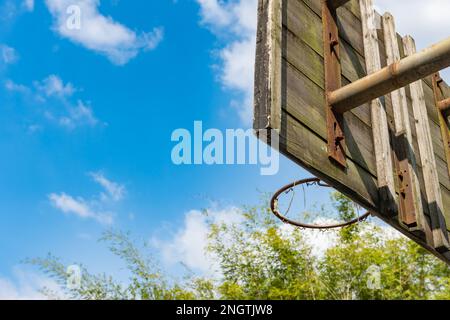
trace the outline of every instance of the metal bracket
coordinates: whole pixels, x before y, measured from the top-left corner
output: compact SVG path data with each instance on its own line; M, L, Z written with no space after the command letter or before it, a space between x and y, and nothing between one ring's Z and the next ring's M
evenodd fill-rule
M409 161L407 155L408 141L405 133L395 136L395 163L397 174L396 174L398 183L399 215L399 222L411 231L415 231L418 226L416 214L416 205L414 198L414 194L412 178L409 165Z
M345 139L343 127L343 114L336 112L329 102L328 94L342 87L341 80L340 43L337 22L336 8L329 5L328 1L322 0L322 7L323 36L324 44L324 58L325 80L326 112L327 134L328 155L329 159L333 161L344 169L347 167L345 151Z
M441 86L444 80L441 78L439 73L435 73L432 77L433 90L434 94L436 107L438 111L438 113L442 137L447 161L448 172L450 178L450 131L449 124L446 118L449 116L450 106L450 99L444 99L443 91Z

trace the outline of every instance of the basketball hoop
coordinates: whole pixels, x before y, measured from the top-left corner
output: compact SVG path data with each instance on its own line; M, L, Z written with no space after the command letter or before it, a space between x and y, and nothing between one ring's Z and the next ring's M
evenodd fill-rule
M350 221L346 222L324 225L310 224L292 220L288 218L283 214L278 210L278 204L279 198L283 193L287 194L291 192L295 188L299 186L311 186L315 185L320 187L329 188L331 187L317 178L308 178L310 179L305 179L294 182L283 187L276 192L272 198L270 202L270 207L273 214L283 222L300 228L326 230L346 227L366 220L371 214L370 212L366 212L366 213ZM287 210L289 211L291 204Z

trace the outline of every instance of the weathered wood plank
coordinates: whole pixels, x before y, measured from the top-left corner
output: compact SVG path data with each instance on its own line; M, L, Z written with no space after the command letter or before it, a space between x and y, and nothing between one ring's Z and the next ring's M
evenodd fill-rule
M409 122L409 113L407 107L406 92L404 88L401 88L390 93L393 109L394 117L395 133L398 135L404 133L407 135L408 141L412 140L411 130ZM390 13L385 13L382 18L383 27L383 31L387 64L389 65L395 63L401 59L394 18Z
M381 214L392 215L395 211L395 190L393 172L393 167L387 115L381 99L376 99L371 102L371 112L373 139L377 170L378 186L383 206ZM377 29L375 23L375 18L372 0L360 0L361 14L363 28L364 46L367 74L373 73L381 69L381 64L378 41Z
M323 58L307 44L305 38L301 39L285 27L284 29L286 48L283 52L283 57L299 71L314 82L318 86L322 89L324 88L324 76L323 72L316 72L324 69ZM311 95L320 97L317 104L293 106L290 111L298 109L297 112L303 113L304 118L312 124L305 123L312 128L319 134L325 136L325 112L323 106L323 92L317 90L311 83L304 84L305 79L300 79L300 82L303 87L299 86L299 92L303 92L305 96ZM431 126L434 148L438 158L439 172L446 168L446 164L440 160L445 157L439 128L431 122ZM343 64L344 84L348 83L347 78L355 79L359 76L347 71L351 62L350 58L346 53L348 46L344 43L341 49L342 60ZM368 105L364 105L345 115L346 119L353 114L370 127L370 114ZM364 160L368 165L367 169L373 174L376 175L374 164L371 159ZM308 107L315 109L310 112L316 112L324 118L319 120L316 116L310 116ZM442 179L446 187L450 189L450 183L449 179ZM363 137L365 143L371 144L371 136ZM289 86L294 86L298 79L287 82ZM390 97L386 97L386 105L391 104ZM297 30L301 37L307 33L300 30ZM356 134L364 136L364 132L369 133L369 128L361 133ZM408 95L408 105L411 105L411 100ZM410 117L412 123L414 120L411 112ZM310 90L309 95L307 90L303 90L304 87ZM388 108L388 115L390 119L390 108ZM415 140L415 130L413 134L414 142ZM303 14L299 16L303 17ZM358 161L358 159L353 160Z
M419 182L417 174L418 169L413 147L413 141L405 89L401 89L394 91L390 94L394 116L395 135L396 147L396 161L395 163L397 172L401 172L397 180L399 185L406 190L403 192L399 192L399 195L400 221L409 228L414 227L415 229L424 231L429 228L424 227L426 220L422 210L422 205ZM393 64L401 59L394 18L391 14L387 13L382 18L386 55L388 64Z
M316 40L320 38L322 33L321 26L321 21L317 15L313 14L305 4L301 0L289 1L287 4L287 24L285 21L285 27L289 29L284 35L287 47L284 57L318 84L319 86L324 87L323 72L317 70L323 70L323 43ZM364 58L358 54L344 41L341 42L341 54L342 72L344 84L354 81L366 75ZM436 124L431 130L439 131L438 120L434 105L428 104L428 98L433 98L432 89L426 88L427 107ZM364 105L351 111L362 120L370 124L370 109ZM441 159L445 159L445 153L440 139L440 135L433 136L433 140L436 153ZM408 99L410 102L409 91L407 91ZM314 55L315 51L319 56Z
M419 147L419 153L421 160L425 185L425 189L428 203L431 221L431 227L433 235L433 247L439 252L446 252L450 249L446 224L444 216L444 209L441 191L434 152L432 148L432 142L426 106L424 102L425 100L422 81L418 81L410 85L411 95L413 106L413 110L416 122L416 128ZM416 53L415 41L408 36L403 39L405 54L410 55Z
M360 23L354 23L359 20L349 11L349 6L345 4L345 6L337 10L337 21L340 33L340 38L348 43L359 55L364 56L364 48L362 39L360 36L362 32L362 28ZM294 14L291 15L289 24L294 23L302 27L304 22L301 20L305 18L314 23L306 22L304 30L308 31L309 27L318 27L314 21L321 21L321 1L313 0L291 0L286 1L287 13L294 13L303 14L303 12L307 12L309 16L299 17ZM314 45L313 48L317 49ZM314 39L316 38L312 37L310 38Z
M326 120L325 110L324 91L307 77L285 61L286 80L284 82L286 86L286 95L282 103L283 108L326 141ZM348 157L370 172L376 173L374 153L372 148L371 129L357 117L350 113L344 115L343 128L344 132L348 137L347 141L348 145L345 150Z
M362 32L362 27L360 23L355 23L355 21L360 22L360 11L359 6L357 0L352 0L351 2L342 7L337 10L338 20L338 25L340 32L340 37L346 40L359 54L364 55L364 46L362 40L360 36ZM305 3L321 20L321 1L313 0L297 0L298 3ZM295 3L289 4L290 1L288 1L288 5L296 5Z
M336 9L344 5L351 0L327 0L328 4L329 7L335 9Z
M270 85L271 92L270 97L272 105L270 117L271 128L279 130L281 129L281 94L282 92L281 83L282 37L282 0L272 0L269 7L268 26L269 38L268 49L271 54L269 55Z
M317 41L313 44L307 41L318 52L322 54L323 47L317 47L321 44L313 34L316 34L314 27L320 28L320 22L316 22L321 20L320 1L304 0L299 0L295 1L287 1L289 25L295 29L296 25L302 27L302 22L306 19L305 26L300 33L307 33L308 39L314 39ZM357 19L344 7L338 11L338 22L341 32L340 36L344 42L349 44L350 48L354 48L353 56L359 55L360 57L364 57L364 52L363 43L361 35L362 32L361 21ZM380 55L382 61L386 61L384 43L383 39L379 39ZM432 90L432 85L431 78L428 77L423 80L428 84L426 89ZM433 120L438 124L439 122L434 110L430 108L429 111L432 111ZM311 15L309 11L304 9L304 4L306 4L317 16ZM381 20L381 16L377 13L375 13L376 21ZM293 21L289 17L296 17L297 22ZM357 1L352 1L353 6L357 6ZM386 65L386 63L382 63L382 67ZM377 22L379 25L381 22Z
M285 60L284 64L284 68L287 75L285 94L282 105L288 112L315 132L324 139L326 139L326 128L324 104L324 93L323 88L310 78L315 76L314 68L309 68L313 63L305 64L305 68L300 64L299 69ZM346 154L376 177L376 172L371 133L370 116L367 111L367 118L363 121L361 116L357 116L352 112L344 114L344 129L355 142L349 141L353 146L356 142L358 146L354 149L353 153L347 149ZM441 173L446 171L446 163L437 156L438 171L441 179ZM416 154L418 149L415 129L413 126L413 144ZM443 186L450 190L450 180L443 178L441 182ZM362 109L368 108L367 105L354 110L360 113ZM388 110L388 118L392 119L392 111ZM387 98L386 105L390 105L390 98ZM422 166L419 158L418 163L420 171ZM439 134L439 128L433 128L437 134ZM414 120L411 115L410 120L412 124ZM308 56L306 49L303 56ZM407 104L411 106L410 99ZM323 80L321 80L322 85L323 87Z
M355 14L359 9L358 0L353 0L348 4L338 10L338 22L341 32L340 37L352 47L355 53L361 56L364 56L364 51L363 42L361 36L362 30L360 13ZM291 6L290 11L300 12L303 10L299 10L298 3L304 3L316 14L319 19L321 19L320 1L312 0L299 0L295 1L287 1L287 5ZM432 84L431 77L425 77L423 80L426 85L425 90L427 102L432 101L427 99L432 97ZM386 61L384 42L384 39L379 39L380 55L382 61ZM427 105L429 114L435 123L439 125L439 120L435 111L432 107ZM375 20L378 29L381 29L381 16L375 11ZM387 63L382 63L383 68ZM396 35L401 38L400 34ZM405 57L403 53L401 57Z
M286 55L283 56L299 71L310 79L321 88L323 88L323 74L316 72L317 68L322 66L322 60L314 58L314 51L311 55L311 49L301 45L297 46L294 40L291 40L289 34L288 38L291 44ZM430 128L431 126L434 149L439 161L445 158L443 146L440 136L440 129L434 123L430 123ZM367 104L351 111L351 113L369 126L371 126L370 119L370 115ZM390 97L386 97L386 104L388 107L391 103ZM445 178L447 188L450 188L450 181ZM411 101L410 97L407 97L408 105L411 105ZM301 56L296 54L296 52L304 52ZM410 115L411 122L414 121L412 113ZM390 111L388 108L388 116L391 117ZM317 106L320 110L323 106ZM415 131L412 136L415 138ZM343 79L344 83L347 83L345 79ZM446 167L445 163L441 164ZM302 50L304 51L297 51Z
M264 129L269 128L277 130L281 130L281 66L282 14L281 0L260 0L258 8L259 15L258 28L255 76L255 95L254 100L256 105L254 119L254 129Z
M257 32L256 47L254 88L254 111L253 128L257 130L264 129L270 126L269 116L272 108L269 98L269 77L268 58L269 54L267 46L268 39L267 26L268 15L267 8L269 0L259 0L258 5L258 15Z
M450 132L448 120L448 115L441 111L439 107L439 103L445 99L445 91L444 93L445 88L439 73L436 73L433 77L433 86L434 98L436 109L438 114L441 132L441 136L444 146L446 159L448 165L450 162ZM450 166L447 166L448 172L450 178Z

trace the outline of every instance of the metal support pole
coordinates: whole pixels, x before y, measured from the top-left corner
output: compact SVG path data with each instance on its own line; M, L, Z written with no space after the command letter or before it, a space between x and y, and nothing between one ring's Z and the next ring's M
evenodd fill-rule
M405 58L395 63L339 89L328 93L328 102L336 112L343 113L361 105L428 76L438 71L450 66L450 37L420 52Z

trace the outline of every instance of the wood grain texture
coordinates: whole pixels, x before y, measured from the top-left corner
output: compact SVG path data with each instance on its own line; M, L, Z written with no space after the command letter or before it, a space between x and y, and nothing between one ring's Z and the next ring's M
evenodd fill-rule
M433 245L436 250L444 253L450 249L446 224L444 216L444 209L435 157L433 147L428 117L426 110L423 86L422 81L410 84L411 96L413 104L413 108L418 136L419 154L421 159L427 200L430 212L431 226L433 237ZM415 42L409 35L403 38L404 49L406 55L413 55L416 51Z
M427 222L423 212L423 206L421 198L417 164L413 144L413 140L406 95L406 90L403 88L394 91L390 94L394 117L395 136L396 162L396 172L402 172L400 177L397 173L397 183L407 191L398 195L399 202L403 201L400 205L400 217L399 221L409 227L412 222L416 230L424 231L430 228L426 226ZM384 34L384 39L386 54L386 63L390 65L400 60L401 58L400 48L397 36L394 17L389 13L385 13L382 18L382 22ZM412 198L406 198L411 194ZM428 241L432 240L429 237ZM406 170L406 172L401 171Z
M411 129L409 123L409 116L405 89L401 88L390 93L394 115L395 133L398 135L404 133L408 136L408 140L412 141ZM390 65L400 60L401 58L395 25L394 17L389 13L385 13L382 18L384 34L384 39L386 55L386 61L388 65Z
M280 130L281 126L281 59L282 21L282 13L281 6L282 0L260 0L258 7L258 22L257 45L255 71L255 89L254 102L256 107L254 109L254 129L259 130L269 129Z
M381 214L388 215L392 215L395 211L395 205L396 201L394 181L392 157L389 131L386 110L381 98L370 101L372 131L378 182L378 187L381 193L380 195L383 206ZM377 72L381 69L380 49L379 49L377 29L375 22L375 14L372 0L360 0L362 27L362 33L363 37L365 58L367 73L370 74Z
M446 97L446 88L439 73L436 73L433 77L433 88L435 99L435 103L441 129L441 136L443 141L443 145L449 148L445 148L445 152L447 163L448 165L450 162L450 124L448 120L449 115L448 111L442 111L439 105ZM448 166L449 176L450 178L450 166Z

